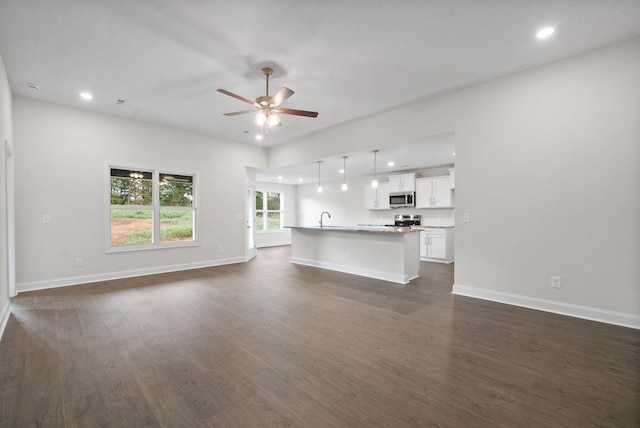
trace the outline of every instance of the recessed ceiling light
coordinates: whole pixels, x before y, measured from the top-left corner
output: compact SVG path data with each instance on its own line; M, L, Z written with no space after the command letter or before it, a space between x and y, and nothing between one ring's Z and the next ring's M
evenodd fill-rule
M545 27L537 32L536 34L536 38L540 39L544 39L548 38L554 33L555 29L551 27Z
M394 166L394 162L393 161L389 161L387 164L387 166L391 167Z
M257 134L255 138L257 141L261 141L263 138L262 134Z
M298 178L300 179L297 181L302 182L305 180L303 178Z
M339 172L340 174L344 174L344 169L340 169Z
M83 100L87 100L87 101L92 99L93 97L93 95L91 93L87 92L82 92L81 91L80 96Z
M277 177L279 179L277 180L282 180L283 179L283 175L282 177L281 175Z

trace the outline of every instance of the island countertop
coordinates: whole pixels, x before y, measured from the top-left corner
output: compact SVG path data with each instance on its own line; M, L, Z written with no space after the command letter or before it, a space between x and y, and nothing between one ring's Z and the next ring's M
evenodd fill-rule
M378 233L388 233L399 234L415 232L419 232L420 230L413 229L406 227L382 226L306 226L285 226L286 228L302 230L332 231L341 232L355 232Z

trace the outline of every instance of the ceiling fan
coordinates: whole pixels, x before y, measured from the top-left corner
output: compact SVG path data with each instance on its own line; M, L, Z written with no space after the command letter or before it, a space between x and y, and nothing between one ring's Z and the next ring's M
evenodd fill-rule
M262 126L266 135L268 135L268 128L282 125L276 113L280 113L292 115L311 117L316 118L319 114L316 112L280 107L281 103L294 94L294 91L285 87L281 88L274 96L269 97L269 77L274 71L270 68L266 67L262 69L266 79L266 92L264 96L260 96L256 98L255 102L224 89L219 89L217 91L254 106L254 109L227 113L223 114L227 116L233 116L250 113L257 113L256 118L257 123Z

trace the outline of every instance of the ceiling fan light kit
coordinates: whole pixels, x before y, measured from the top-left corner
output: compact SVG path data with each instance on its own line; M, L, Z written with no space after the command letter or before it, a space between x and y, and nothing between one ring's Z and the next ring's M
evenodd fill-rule
M266 67L262 69L265 76L266 82L266 88L265 95L257 97L254 102L246 98L223 89L217 91L254 106L254 109L227 113L223 114L227 116L233 116L250 113L257 113L255 120L257 124L261 127L261 133L266 136L270 127L282 126L279 117L273 113L278 113L316 118L319 113L310 111L285 108L279 106L295 92L287 87L282 88L272 97L269 96L269 77L274 73L271 68Z

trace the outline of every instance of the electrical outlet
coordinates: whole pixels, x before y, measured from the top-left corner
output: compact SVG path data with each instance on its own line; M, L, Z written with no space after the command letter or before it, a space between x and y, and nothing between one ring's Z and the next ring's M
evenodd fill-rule
M470 221L470 213L463 213L463 222L465 223L469 223Z
M220 253L224 252L224 249L222 245L220 246L219 247L219 251Z
M349 250L347 250L345 255L346 257L346 258L350 259L351 257L351 251Z
M558 289L562 288L562 278L559 276L552 276L551 279L551 287L554 288Z
M76 267L80 267L84 266L84 263L83 258L76 258Z
M43 214L42 217L42 223L45 224L49 224L51 221L50 215L48 214Z

